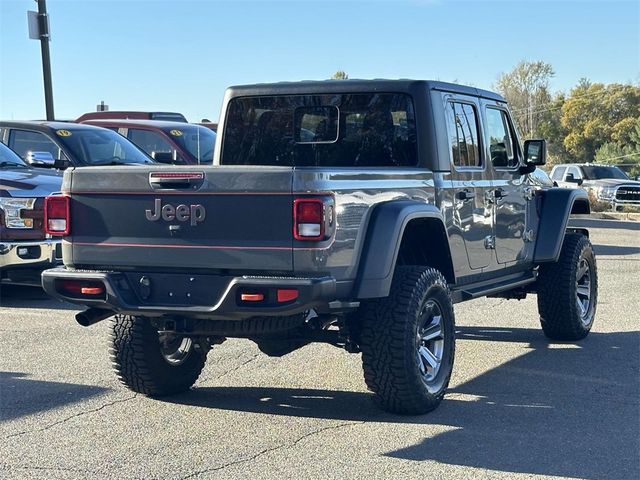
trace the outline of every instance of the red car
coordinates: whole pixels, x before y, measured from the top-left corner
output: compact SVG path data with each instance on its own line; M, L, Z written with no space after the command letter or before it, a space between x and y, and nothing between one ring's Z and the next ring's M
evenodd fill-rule
M83 121L82 123L104 127L118 132L147 153L158 162L177 164L211 164L213 160L213 154L216 138L216 133L210 129L199 125L180 122L175 122L151 120L97 119Z
M134 119L151 120L174 121L187 123L186 119L182 114L174 112L152 112L130 111L98 111L94 112L89 112L84 114L75 121L80 123L86 120L99 119Z

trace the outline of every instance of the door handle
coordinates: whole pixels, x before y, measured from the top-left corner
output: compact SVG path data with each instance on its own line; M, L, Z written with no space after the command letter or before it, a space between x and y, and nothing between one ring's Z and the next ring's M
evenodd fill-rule
M463 189L465 190L458 191L455 196L457 200L463 201L464 202L472 200L474 198L474 194L472 190L470 189Z
M204 178L204 172L153 172L149 174L149 183L153 189L175 189L196 188L203 184Z

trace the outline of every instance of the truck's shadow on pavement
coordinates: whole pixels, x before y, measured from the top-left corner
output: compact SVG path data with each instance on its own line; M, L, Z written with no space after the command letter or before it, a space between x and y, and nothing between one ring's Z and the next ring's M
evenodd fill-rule
M8 372L0 371L0 422L11 420L24 416L50 410L74 403L80 402L90 397L102 394L108 390L101 387L30 379L26 374L17 372Z
M419 461L432 460L447 464L470 466L488 470L593 479L608 478L640 479L640 332L608 333L592 333L586 340L573 344L549 344L538 329L518 329L466 327L458 329L458 341L501 341L525 344L522 355L450 390L440 408L425 416L407 417L383 414L373 405L369 393L304 389L201 387L171 400L177 403L228 410L287 416L389 423L434 424L452 427L446 432L427 438L415 445L386 453L390 457Z
M4 285L0 287L0 307L15 308L56 309L57 310L81 310L82 307L63 302L53 298L44 292L40 287L9 285Z

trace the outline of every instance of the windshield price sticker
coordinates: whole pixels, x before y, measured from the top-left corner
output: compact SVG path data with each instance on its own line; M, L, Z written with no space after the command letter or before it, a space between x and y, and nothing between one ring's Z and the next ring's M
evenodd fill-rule
M61 129L62 130L57 130L56 133L59 136L64 137L68 137L72 135L72 133L71 132L67 130Z
M183 134L184 133L180 130L176 129L172 129L170 132L171 135L176 136L182 136Z

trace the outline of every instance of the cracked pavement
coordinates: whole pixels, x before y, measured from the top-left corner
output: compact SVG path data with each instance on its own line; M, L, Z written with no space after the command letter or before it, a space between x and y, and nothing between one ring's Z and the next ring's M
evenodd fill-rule
M437 411L416 418L390 415L377 410L364 386L359 357L326 345L311 345L279 359L266 357L248 340L231 340L213 349L199 381L190 392L161 400L152 400L122 388L110 369L107 348L108 321L84 329L73 321L74 307L51 300L35 289L2 288L0 304L0 479L149 479L414 478L640 478L640 296L640 226L602 221L590 225L598 259L600 286L598 312L593 332L583 343L548 343L541 334L537 318L535 296L522 300L483 299L456 306L458 338L454 373L447 397Z

